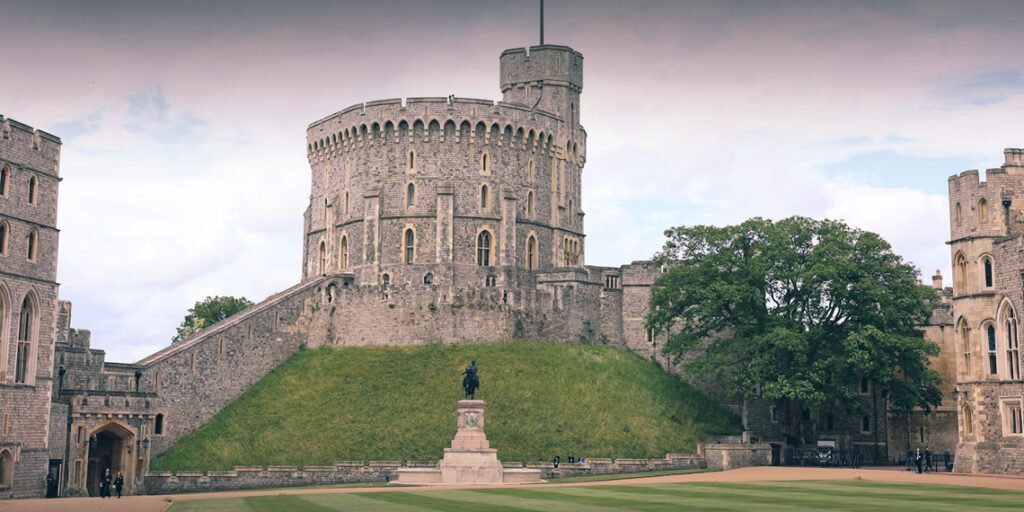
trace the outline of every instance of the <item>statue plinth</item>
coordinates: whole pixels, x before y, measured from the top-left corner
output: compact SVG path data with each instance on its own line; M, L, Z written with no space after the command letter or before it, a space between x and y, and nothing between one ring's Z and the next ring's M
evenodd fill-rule
M497 457L497 450L490 448L484 432L484 412L486 404L483 400L460 400L457 405L457 431L450 448L444 448L444 455L437 468L403 468L398 470L398 479L393 483L416 485L462 485L469 484L492 485L511 483L541 483L539 470L527 469L505 469Z

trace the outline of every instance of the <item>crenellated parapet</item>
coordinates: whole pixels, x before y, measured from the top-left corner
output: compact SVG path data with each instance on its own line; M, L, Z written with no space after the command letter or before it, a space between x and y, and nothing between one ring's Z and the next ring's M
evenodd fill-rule
M304 277L334 272L352 273L357 286L372 286L384 290L402 284L420 283L440 287L439 302L454 300L458 290L491 287L511 292L524 280L531 283L530 273L585 265L581 184L587 139L575 116L565 116L577 108L580 83L577 79L567 108L554 104L439 97L380 100L357 104L312 123L307 130L307 151L311 169L311 201L305 217ZM503 72L522 64L508 61L509 53L502 56ZM564 54L564 47L537 50L549 56ZM547 85L548 93L567 85L556 80ZM559 59L552 60L530 73L555 66Z
M423 97L419 98L381 100L353 105L337 113L312 123L307 130L307 154L312 163L366 147L409 144L444 143L482 144L519 150L571 160L581 167L585 161L585 132L570 135L566 133L562 120L557 115L518 104L479 99Z

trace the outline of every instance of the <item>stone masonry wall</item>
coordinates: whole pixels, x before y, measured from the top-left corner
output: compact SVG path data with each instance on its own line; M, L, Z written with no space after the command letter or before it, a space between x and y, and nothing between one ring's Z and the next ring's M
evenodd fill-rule
M0 192L0 224L6 232L6 242L0 246L0 462L12 458L12 468L0 483L0 498L43 496L48 462L49 399L52 382L52 364L57 305L56 269L58 242L56 223L61 139L0 115L0 167L6 175L5 187ZM32 309L27 371L23 383L15 379L19 346L19 321L26 302ZM34 254L30 254L30 240L34 240Z
M253 307L207 329L189 340L171 346L136 363L143 370L142 387L159 394L159 412L165 416L163 434L154 433L150 447L153 456L160 454L181 438L201 426L295 352L300 345L307 342L312 307L322 292L322 279L312 279L271 297Z
M330 466L307 466L300 468L296 466L240 466L231 471L215 471L150 472L146 474L146 494L155 494L224 491L230 490L378 482L395 480L399 469L403 467L438 467L438 461L408 461L405 466L399 461L372 461L367 465L360 461L342 461ZM680 469L697 469L709 467L701 456L670 454L662 459L591 459L583 464L561 464L557 469L550 463L528 463L526 467L541 470L541 478L553 478L622 473L631 473ZM728 469L739 467L746 461L756 465L761 462L745 454L752 448L748 444L745 450L736 450L732 457L724 457L731 465ZM502 465L507 468L523 468L523 462L506 462ZM722 452L716 448L708 451L715 454Z

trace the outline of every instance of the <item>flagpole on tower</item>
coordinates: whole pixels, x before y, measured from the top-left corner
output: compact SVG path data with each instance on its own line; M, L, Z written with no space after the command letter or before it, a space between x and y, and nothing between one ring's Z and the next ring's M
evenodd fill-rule
M544 0L540 0L540 45L544 45Z

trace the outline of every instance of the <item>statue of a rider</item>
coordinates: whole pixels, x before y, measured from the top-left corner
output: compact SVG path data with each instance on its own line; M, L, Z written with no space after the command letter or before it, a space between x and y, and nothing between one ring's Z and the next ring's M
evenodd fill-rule
M478 369L474 360L465 370L463 373L464 377L462 383L466 394L466 398L470 399L474 399L474 393L479 387Z

